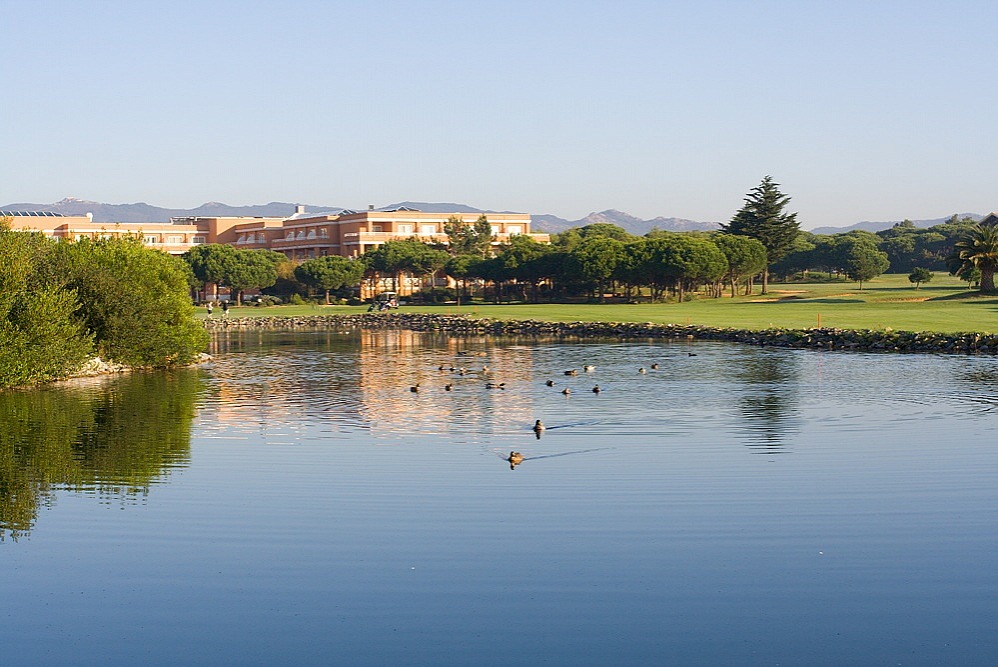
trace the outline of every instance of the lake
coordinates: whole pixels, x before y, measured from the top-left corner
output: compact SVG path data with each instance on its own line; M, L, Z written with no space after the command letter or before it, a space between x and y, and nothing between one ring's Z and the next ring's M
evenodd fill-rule
M814 352L693 341L554 341L390 332L215 333L212 362L201 368L74 381L36 390L0 393L0 565L3 569L0 650L4 664L307 664L562 665L993 664L998 653L998 358ZM531 428L537 418L548 427L537 437Z

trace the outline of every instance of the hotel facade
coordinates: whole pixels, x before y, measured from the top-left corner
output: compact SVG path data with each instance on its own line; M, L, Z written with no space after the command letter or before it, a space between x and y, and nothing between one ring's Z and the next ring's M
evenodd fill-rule
M300 205L290 217L178 217L162 223L97 223L89 216L67 216L50 212L0 211L0 217L10 219L12 230L40 232L51 238L67 240L93 239L129 235L136 235L149 247L179 255L198 245L218 243L245 249L267 249L283 253L291 260L300 261L323 256L357 257L389 240L416 239L425 242L447 243L444 225L454 217L471 225L484 214L491 225L495 246L507 243L513 236L526 235L539 242L549 242L549 235L532 233L529 213L464 213L460 212L430 213L407 208L358 211L347 210L308 215Z

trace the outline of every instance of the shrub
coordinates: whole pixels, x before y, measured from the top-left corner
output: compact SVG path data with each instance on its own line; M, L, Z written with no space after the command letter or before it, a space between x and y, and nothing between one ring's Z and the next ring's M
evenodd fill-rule
M74 289L82 306L78 314L88 331L92 333L101 358L130 365L158 367L191 362L207 346L208 336L202 325L195 319L185 272L181 266L182 260L146 247L136 238L126 237L56 244L53 268L65 277L67 287Z

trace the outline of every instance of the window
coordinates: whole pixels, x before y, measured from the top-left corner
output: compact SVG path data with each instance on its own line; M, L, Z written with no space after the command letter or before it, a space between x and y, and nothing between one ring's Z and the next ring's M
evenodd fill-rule
M500 232L500 227L496 225L492 225L491 228L491 233L494 235L498 235Z
M286 234L285 239L288 240L293 240L294 238L294 232L289 230Z
M430 236L436 234L436 225L430 224L424 224L420 226L420 234L424 236Z
M178 245L183 244L184 240L182 236L168 236L166 240L166 244L171 244Z
M381 232L384 230L383 229L382 225L373 225L373 232Z
M328 230L325 228L321 228L319 232L319 236L324 239L329 237L328 236Z
M397 227L399 235L412 235L414 232L414 226L411 224L399 224Z
M207 241L206 240L204 236L194 236L192 242L193 245L198 245L203 244Z
M304 240L305 238L305 234L304 230L299 230L297 233L295 238L299 240Z
M507 233L511 236L515 235L519 235L523 233L523 228L519 225L507 225Z
M237 244L243 244L246 242L246 238L245 234L240 234L237 239Z
M146 235L143 240L146 245L154 245L158 243L158 236Z

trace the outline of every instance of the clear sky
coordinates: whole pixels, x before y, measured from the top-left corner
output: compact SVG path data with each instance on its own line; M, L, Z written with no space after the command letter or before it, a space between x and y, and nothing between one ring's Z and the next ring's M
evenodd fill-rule
M998 210L998 66L993 44L998 24L998 1L946 1L561 1L357 2L0 0L4 27L0 68L0 128L6 159L0 162L0 203L48 203L70 196L112 203L144 202L186 209L211 200L237 205L282 201L354 207L407 200L459 202L486 209L549 213L572 219L613 207L646 219L659 215L726 222L765 174L781 184L804 228Z

